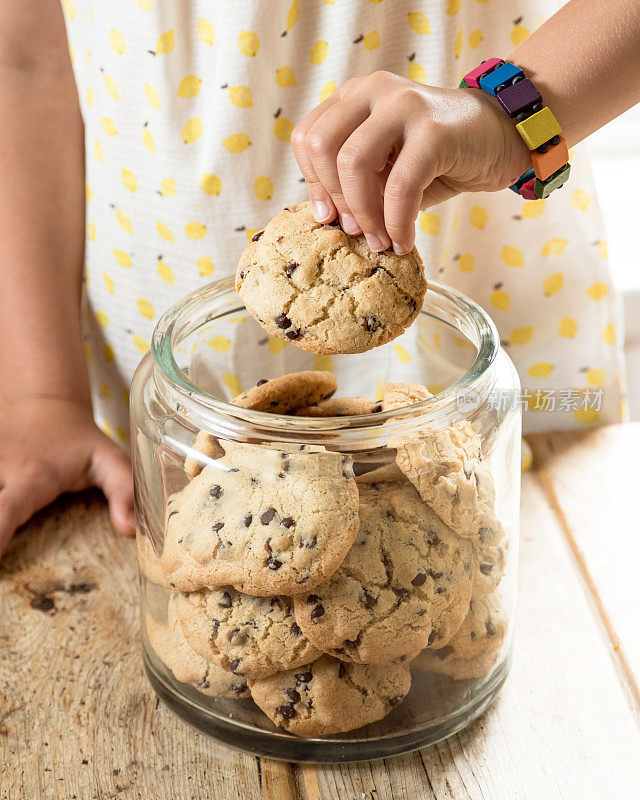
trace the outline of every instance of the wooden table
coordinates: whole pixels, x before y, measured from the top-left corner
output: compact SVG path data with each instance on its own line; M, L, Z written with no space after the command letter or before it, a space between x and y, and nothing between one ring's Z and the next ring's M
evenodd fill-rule
M418 800L430 798L457 800L629 800L640 797L640 524L638 520L640 425L610 427L588 433L531 437L538 468L523 480L519 608L515 663L497 703L470 728L433 747L391 760L344 765L299 766L256 758L226 748L185 726L158 702L143 674L138 643L137 588L134 544L111 533L103 500L95 493L62 500L38 516L14 542L0 568L0 799L5 800L87 800L108 798L158 800Z

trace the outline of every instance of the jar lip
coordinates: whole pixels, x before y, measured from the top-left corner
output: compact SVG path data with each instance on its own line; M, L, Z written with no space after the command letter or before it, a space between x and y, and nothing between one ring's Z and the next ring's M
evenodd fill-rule
M166 311L159 320L153 332L151 350L155 368L171 398L173 407L181 411L199 427L206 428L207 417L212 413L240 426L248 423L268 432L285 436L312 430L320 435L348 428L367 430L378 429L383 422L419 417L422 425L426 418L433 420L456 409L456 400L462 392L476 392L480 398L488 388L486 378L500 350L500 340L495 324L486 311L460 291L435 281L429 281L425 302L429 299L446 304L459 320L468 321L477 349L476 358L467 371L457 381L426 400L401 408L364 415L333 417L298 417L246 409L214 397L191 381L175 360L173 349L178 335L188 332L192 315L203 312L213 301L221 302L230 295L242 306L241 300L235 294L234 277L215 281L186 295ZM215 320L217 315L206 314L206 323Z

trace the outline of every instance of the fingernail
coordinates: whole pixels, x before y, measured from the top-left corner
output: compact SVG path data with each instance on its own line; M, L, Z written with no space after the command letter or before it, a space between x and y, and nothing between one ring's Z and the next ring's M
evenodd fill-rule
M370 249L376 252L385 250L386 248L382 241L378 237L374 235L365 234L365 237Z
M407 253L409 251L403 245L392 241L394 253L398 255L403 255Z
M319 222L323 222L327 221L330 216L331 212L328 204L322 201L312 200L312 212L315 219Z
M348 214L342 214L341 217L341 225L343 229L347 234L352 235L357 235L362 233L362 231L356 220L352 215Z

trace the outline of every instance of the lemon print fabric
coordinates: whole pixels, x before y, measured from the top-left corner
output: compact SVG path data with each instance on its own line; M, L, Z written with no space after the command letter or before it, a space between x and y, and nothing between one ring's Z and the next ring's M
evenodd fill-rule
M64 1L63 8L85 126L86 176L85 339L97 418L119 443L128 443L126 391L135 367L148 351L155 325L164 311L189 291L233 274L240 252L267 221L286 206L305 199L305 186L290 148L291 132L310 110L333 97L345 80L385 69L419 84L456 87L464 73L486 58L513 50L555 9L553 0L521 0L507 12L497 0L283 0L267 4L262 0L192 0L188 5L155 0L111 0L107 3ZM574 427L620 419L621 334L615 289L607 265L607 245L584 153L579 145L572 155L572 176L566 188L543 201L525 201L509 192L466 194L417 214L416 241L427 268L427 276L462 291L488 311L498 327L503 346L519 370L524 391L547 390L603 391L604 402L597 412L524 413L525 428ZM249 383L254 371L246 353L254 354L270 378L288 365L293 347L278 339L250 337L250 322L237 321L232 331L212 332L205 350L226 364L217 381L226 395ZM427 350L412 329L388 351L388 363L378 354L363 367L374 393L387 368L401 371L404 381L442 385L441 379L428 377L424 353L443 353L431 339ZM317 368L341 370L338 359ZM297 369L314 368L312 363L296 364ZM354 394L368 390L354 385Z

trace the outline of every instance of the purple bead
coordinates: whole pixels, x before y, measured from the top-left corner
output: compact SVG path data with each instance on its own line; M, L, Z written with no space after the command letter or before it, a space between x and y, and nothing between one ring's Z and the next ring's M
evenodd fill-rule
M505 88L497 93L497 98L510 117L514 117L518 113L524 109L533 105L541 102L541 95L529 79L525 79Z

